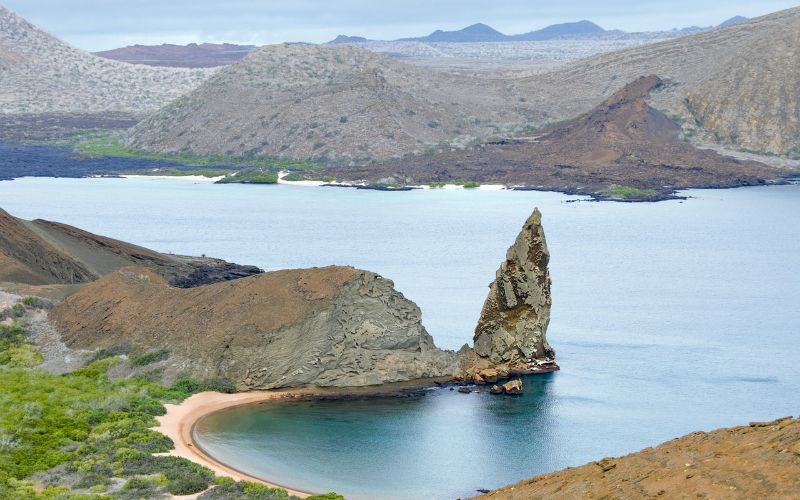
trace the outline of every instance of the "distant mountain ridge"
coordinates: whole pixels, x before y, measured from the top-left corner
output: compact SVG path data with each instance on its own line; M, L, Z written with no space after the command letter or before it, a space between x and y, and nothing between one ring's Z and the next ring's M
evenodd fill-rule
M690 34L714 28L714 26L701 27L695 26L660 32L628 32L621 30L607 30L589 20L553 24L540 29L520 34L507 35L484 23L476 23L461 29L451 31L437 30L426 36L418 37L407 37L391 40L396 42L451 43L544 41L549 40L583 38L595 36L606 37L625 37L638 34L651 33L670 33L674 35ZM371 40L361 36L340 35L328 43L364 43L377 40ZM724 27L740 23L749 20L741 16L734 16L716 27Z

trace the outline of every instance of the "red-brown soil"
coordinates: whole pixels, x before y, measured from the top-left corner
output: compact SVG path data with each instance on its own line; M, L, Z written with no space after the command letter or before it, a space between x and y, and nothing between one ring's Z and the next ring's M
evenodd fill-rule
M766 423L753 423L748 426L720 429L710 432L698 432L619 458L607 458L581 466L535 477L490 493L479 498L490 500L573 499L648 499L652 498L751 499L795 499L800 497L800 419L787 418Z

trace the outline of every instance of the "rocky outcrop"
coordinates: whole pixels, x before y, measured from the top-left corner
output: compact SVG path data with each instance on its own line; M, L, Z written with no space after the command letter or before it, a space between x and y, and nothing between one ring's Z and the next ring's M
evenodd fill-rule
M752 423L748 426L721 429L710 432L696 432L620 458L605 458L595 462L539 476L502 488L479 498L499 500L598 498L640 499L661 498L715 498L738 499L768 498L773 499L796 498L800 487L800 420L788 417L771 422Z
M271 272L242 279L187 289L171 287L162 277L145 268L127 268L112 273L84 287L57 305L51 314L70 348L104 349L136 355L162 349L169 351L169 357L157 366L166 382L185 372L199 379L227 378L239 391L311 385L325 387L363 386L435 377L453 377L458 369L455 353L439 350L421 323L420 308L394 289L392 282L373 273L346 267L322 268Z
M551 297L550 290L551 281L548 269L549 255L541 222L541 213L536 208L524 225L514 244L508 250L505 261L500 266L483 307L475 332L473 353L465 352L462 360L465 373L473 378L476 374L484 380L516 374L544 372L559 369L554 361L555 353L546 340L545 336L550 318Z

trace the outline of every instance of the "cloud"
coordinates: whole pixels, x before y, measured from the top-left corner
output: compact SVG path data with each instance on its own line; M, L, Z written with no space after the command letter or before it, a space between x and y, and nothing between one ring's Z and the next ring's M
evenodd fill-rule
M604 27L636 31L668 29L693 25L715 25L735 15L756 16L797 5L791 0L713 0L709 1L681 0L643 2L636 0L564 0L560 2L537 0L506 0L502 2L489 2L485 0L338 0L334 2L321 0L230 0L223 2L215 0L67 0L5 0L4 4L48 31L82 48L100 50L135 43L186 43L190 41L221 41L262 44L289 41L323 42L341 33L381 39L424 35L436 29L458 29L474 22L485 22L508 34L530 31L554 23L589 19Z

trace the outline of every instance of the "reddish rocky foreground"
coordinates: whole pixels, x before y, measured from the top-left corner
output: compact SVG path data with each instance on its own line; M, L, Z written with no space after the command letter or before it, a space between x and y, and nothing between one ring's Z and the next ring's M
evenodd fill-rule
M581 466L535 477L492 492L479 498L499 500L582 498L634 499L651 498L778 499L800 498L800 420L787 417L773 422L752 423L748 426L721 429L710 432L698 432L619 458L607 458Z

